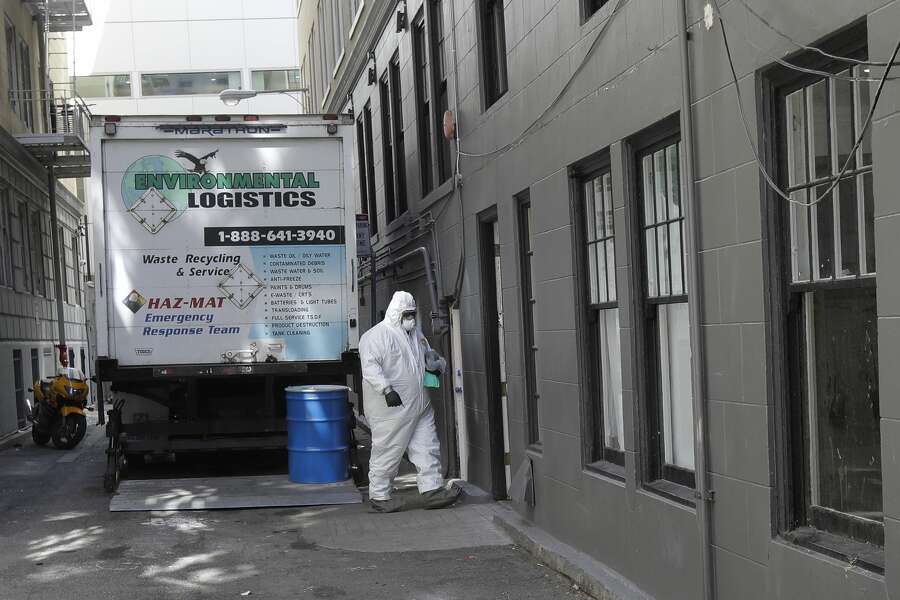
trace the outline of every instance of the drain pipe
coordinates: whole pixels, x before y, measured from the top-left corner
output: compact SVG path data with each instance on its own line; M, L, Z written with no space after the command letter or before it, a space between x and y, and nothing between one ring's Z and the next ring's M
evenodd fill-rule
M684 168L688 183L684 192L684 203L688 228L687 245L688 257L687 264L688 286L690 297L689 303L691 360L692 396L694 423L694 443L698 531L700 540L704 600L715 600L715 576L711 535L711 514L713 493L709 488L707 465L708 460L706 394L703 367L705 363L701 323L702 313L702 283L700 279L699 250L700 231L699 226L699 211L697 207L695 189L695 154L692 109L692 96L689 57L689 37L686 0L678 0L679 36L680 40L682 83L681 134L684 151Z
M383 272L391 268L398 263L415 256L420 255L424 263L425 272L427 280L429 295L432 305L432 328L434 331L434 320L439 317L439 311L437 291L433 268L429 252L424 246L420 246L401 255L393 259L385 266L378 268L375 265L376 258L374 251L372 258L372 267L370 275L358 279L358 284L362 285L367 279L376 277L378 272Z

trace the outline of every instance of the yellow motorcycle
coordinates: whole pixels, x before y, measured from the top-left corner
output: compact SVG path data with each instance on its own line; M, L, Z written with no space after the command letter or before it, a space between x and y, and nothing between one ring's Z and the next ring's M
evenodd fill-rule
M32 389L35 401L33 415L32 438L37 445L46 445L51 439L58 449L72 449L83 439L86 432L87 422L85 413L88 395L88 384L82 372L72 367L61 367L56 376L37 381Z

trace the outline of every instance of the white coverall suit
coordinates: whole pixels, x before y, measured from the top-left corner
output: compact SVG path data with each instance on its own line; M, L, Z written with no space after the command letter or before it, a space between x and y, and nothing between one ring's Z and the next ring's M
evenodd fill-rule
M405 450L418 471L417 482L419 492L423 493L441 488L444 482L441 473L440 446L436 431L434 411L424 391L425 353L430 346L418 327L408 333L401 327L402 313L417 310L414 298L407 292L399 291L394 294L386 312L384 320L367 331L360 339L359 348L362 367L364 408L372 433L372 442L369 477L369 497L374 500L390 500L392 481L397 474ZM397 407L388 407L384 394L389 385L400 397L403 404Z

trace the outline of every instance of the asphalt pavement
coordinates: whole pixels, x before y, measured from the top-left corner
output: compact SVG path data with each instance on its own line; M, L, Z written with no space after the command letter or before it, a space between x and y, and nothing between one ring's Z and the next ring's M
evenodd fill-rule
M416 491L404 490L410 510L390 515L370 514L364 505L326 507L174 512L109 513L109 496L102 487L106 440L102 428L92 425L82 443L71 452L35 446L27 436L0 452L0 598L7 600L191 599L200 598L455 600L586 599L572 584L517 547L491 522L494 505L461 505L445 511L425 511L415 507ZM257 469L267 473L286 471L283 456L239 456L217 455L165 465L136 466L129 477L214 476Z

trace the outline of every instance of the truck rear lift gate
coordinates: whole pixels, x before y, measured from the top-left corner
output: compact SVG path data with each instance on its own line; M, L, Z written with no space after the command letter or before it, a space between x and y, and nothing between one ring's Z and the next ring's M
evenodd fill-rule
M115 400L106 425L108 444L104 487L109 493L116 490L130 455L229 450L254 450L283 449L287 446L284 388L293 385L333 383L346 386L348 374L353 378L353 388L360 390L361 380L358 353L344 353L342 362L314 363L264 363L205 365L180 365L176 367L132 367L120 368L115 360L97 359L97 382L109 382ZM204 397L203 391L235 384L264 391L264 397L255 403L254 415L226 417L215 414L216 398ZM115 396L116 392L138 393L170 408L177 405L181 410L176 421L147 421L123 423L121 413L126 400ZM356 422L350 409L349 429L351 474L359 485L366 479L359 461L354 431ZM98 385L98 396L100 415L104 410L103 385ZM251 398L230 397L221 400L230 404L248 402Z

